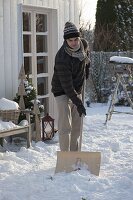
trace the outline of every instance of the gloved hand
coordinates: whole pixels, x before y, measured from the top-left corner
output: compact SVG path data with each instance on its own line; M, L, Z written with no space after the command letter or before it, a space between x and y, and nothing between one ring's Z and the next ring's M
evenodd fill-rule
M80 118L81 117L83 113L84 117L86 114L86 110L84 106L82 105L84 104L81 104L77 106L77 110L79 114Z

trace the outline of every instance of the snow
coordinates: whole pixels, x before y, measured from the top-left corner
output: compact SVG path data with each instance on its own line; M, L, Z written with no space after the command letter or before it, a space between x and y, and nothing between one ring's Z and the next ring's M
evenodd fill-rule
M11 122L12 121L8 122L5 122L1 120L0 121L0 131L7 130L15 128L19 127L18 126Z
M16 102L5 98L1 98L0 101L0 110L18 110L19 108L18 102L17 104Z
M110 62L113 62L127 64L133 64L133 59L128 57L117 56L113 56L111 57L110 58Z
M109 105L101 104L92 104L87 108L87 115L84 119L82 151L100 151L102 156L100 176L91 175L86 169L67 173L60 173L54 174L56 162L56 151L59 150L58 137L58 133L56 133L54 138L49 141L36 143L32 142L32 147L28 149L25 149L26 143L20 144L11 144L5 143L4 148L8 150L4 153L1 146L0 159L0 200L54 200L121 200L132 200L133 192L133 119L133 115L128 115L124 113L120 114L113 114L111 120L104 124L106 117L106 115ZM131 107L116 107L117 110L132 112Z

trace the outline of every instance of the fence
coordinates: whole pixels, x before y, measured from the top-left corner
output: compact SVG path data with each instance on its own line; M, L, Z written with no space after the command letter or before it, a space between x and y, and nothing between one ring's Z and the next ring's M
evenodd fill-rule
M86 97L89 98L91 102L107 102L108 98L108 97L111 93L112 88L113 90L114 84L114 78L113 80L114 75L113 64L110 64L109 61L110 57L113 56L121 56L133 58L133 52L128 52L128 51L126 52L91 52L90 54L91 64L90 69L90 73L89 80L87 80L86 87Z

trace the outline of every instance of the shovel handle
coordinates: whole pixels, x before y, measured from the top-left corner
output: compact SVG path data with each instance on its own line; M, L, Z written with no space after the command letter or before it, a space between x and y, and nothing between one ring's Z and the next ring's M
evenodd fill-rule
M82 114L81 119L80 131L79 144L78 151L81 151L82 142L82 138L83 124L83 116Z
M78 151L81 151L82 142L82 138L83 124L83 118L86 116L82 115L81 117L81 121L80 132L79 145ZM82 95L82 101L84 105L85 95L85 91L86 81L84 80L83 88Z

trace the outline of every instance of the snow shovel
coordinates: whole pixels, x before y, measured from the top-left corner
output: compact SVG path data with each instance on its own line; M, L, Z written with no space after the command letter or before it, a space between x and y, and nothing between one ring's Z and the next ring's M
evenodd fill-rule
M87 169L90 173L95 175L98 176L99 176L100 169L101 157L101 153L99 152L88 152L82 151L81 153L82 137L83 123L83 119L84 117L82 116L81 126L80 133L79 147L78 151L57 151L57 161L56 166L55 173L62 172L70 172L79 170L83 169ZM86 83L84 83L82 95L83 102L84 102L85 96L85 87Z
M82 123L80 133L79 150L77 151L57 151L57 161L56 166L55 173L62 172L70 172L79 170L84 169L88 170L91 174L95 174L93 175L99 176L100 169L101 157L101 153L99 152L88 152L82 151L81 153L82 136L83 120L83 116L82 118Z

